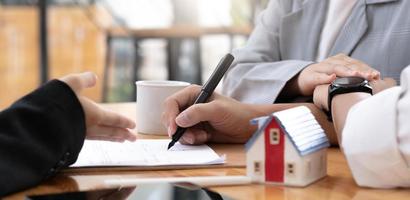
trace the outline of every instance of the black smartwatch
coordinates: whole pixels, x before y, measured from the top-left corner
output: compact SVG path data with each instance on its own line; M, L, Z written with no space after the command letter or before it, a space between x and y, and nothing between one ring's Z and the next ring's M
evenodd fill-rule
M336 95L341 94L357 92L362 92L372 94L372 88L367 80L363 78L359 77L340 77L342 78L338 78L331 83L328 90L328 110L330 110L326 113L328 114L329 120L332 120L331 107L332 100Z

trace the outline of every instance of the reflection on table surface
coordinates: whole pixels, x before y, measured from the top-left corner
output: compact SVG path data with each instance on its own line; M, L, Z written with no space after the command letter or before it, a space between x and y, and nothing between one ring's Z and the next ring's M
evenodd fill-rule
M163 183L165 184L143 184L131 187L126 187L96 190L77 192L72 192L44 195L35 195L27 197L30 200L67 200L71 199L84 200L153 200L159 199L168 200L178 200L182 199L197 200L231 200L231 198L208 189L193 185L189 183L169 184Z

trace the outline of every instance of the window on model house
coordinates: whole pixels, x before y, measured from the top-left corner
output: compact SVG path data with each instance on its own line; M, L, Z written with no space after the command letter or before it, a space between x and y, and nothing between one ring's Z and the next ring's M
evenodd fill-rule
M288 175L294 175L295 173L295 164L293 163L287 163L286 168L288 169L286 170Z
M270 144L274 145L279 144L280 138L280 133L278 128L271 128L269 131Z
M256 174L260 174L261 172L261 162L259 161L255 161L254 164L254 173Z

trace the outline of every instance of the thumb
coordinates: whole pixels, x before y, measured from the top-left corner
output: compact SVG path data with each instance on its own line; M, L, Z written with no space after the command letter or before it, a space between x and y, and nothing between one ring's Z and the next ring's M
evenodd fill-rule
M92 72L83 72L85 73L72 74L65 76L59 79L59 80L64 82L71 87L72 90L76 93L78 93L82 91L83 89L92 87L96 84L97 78L97 76Z
M206 121L213 118L213 116L217 114L216 113L214 107L209 104L211 103L205 103L201 104L196 104L191 106L178 115L175 120L177 124L178 125L182 127L190 127L195 125L201 122Z
M336 79L336 74L333 74L335 73L328 75L330 74L322 73L318 73L317 72L316 77L314 80L314 85L315 87L319 85L328 84L329 84L334 80Z
M306 96L310 96L313 94L314 90L317 86L331 83L332 81L336 79L336 74L329 74L318 72L316 72L309 76L304 85L303 86L304 89L301 90L303 95Z

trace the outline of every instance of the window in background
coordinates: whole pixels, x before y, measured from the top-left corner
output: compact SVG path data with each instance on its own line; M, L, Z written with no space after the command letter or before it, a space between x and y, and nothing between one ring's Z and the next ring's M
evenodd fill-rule
M251 10L251 0L143 0L135 0L131 2L124 0L104 0L98 2L110 7L116 18L130 29L159 29L178 25L208 27L217 27L242 26L249 25L253 18ZM204 36L197 41L189 39L168 41L163 39L152 39L140 41L138 45L139 53L136 58L141 65L137 72L139 80L164 80L168 78L167 63L172 62L179 67L176 71L178 73L177 80L194 81L192 74L196 74L195 60L199 58L201 65L201 77L202 81L206 80L222 56L233 48L244 45L246 37L235 37L231 38L226 35L213 35L211 36ZM114 72L114 74L122 74L125 76L119 76L115 75L114 81L110 87L110 91L117 90L109 94L116 94L115 97L107 98L111 101L124 101L133 99L133 93L126 94L129 89L121 89L121 87L127 88L135 80L129 80L130 76L126 77L129 73ZM173 52L178 51L178 58L168 58L167 48L172 50ZM125 70L121 67L114 67L115 71L120 70ZM133 43L129 48L136 48ZM201 54L194 54L198 51ZM132 39L127 41L132 43Z
M111 67L108 72L111 75L109 84L109 88L106 94L105 93L108 102L113 102L128 101L132 98L130 96L133 92L134 87L130 83L134 78L134 74L133 65L137 60L136 56L138 56L133 45L133 41L128 38L119 38L112 41L111 40L112 50L110 53L112 58L110 66L115 66L115 68Z
M209 27L213 27L230 26L232 23L231 12L231 8L232 2L237 0L197 0L198 2L197 7L198 5L199 25L202 26Z
M138 72L141 80L145 79L150 80L166 80L168 72L166 67L167 61L166 48L167 44L165 40L161 39L152 39L150 40L145 40L140 43L140 54L142 58L142 63L141 68Z
M172 25L173 17L172 8L172 4L171 0L101 0L97 2L97 3L107 7L111 10L113 15L118 19L123 22L126 27L130 28L135 29L142 28L155 28L168 27Z

